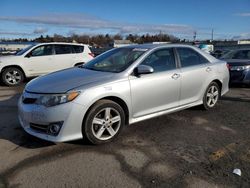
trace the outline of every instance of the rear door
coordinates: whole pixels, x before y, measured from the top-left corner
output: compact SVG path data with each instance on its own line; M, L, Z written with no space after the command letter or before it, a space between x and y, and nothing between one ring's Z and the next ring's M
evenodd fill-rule
M73 50L72 45L60 44L55 44L54 46L55 50L55 54L53 64L54 71L56 71L68 68L74 66L76 55L74 52L74 48Z
M166 48L157 50L150 54L141 64L146 65L153 67L154 72L150 74L146 74L138 76L131 75L129 78L131 88L131 92L133 115L134 118L166 110L175 107L179 106L180 82L180 70L176 68L176 63L174 53L172 48Z
M190 103L196 102L202 98L204 92L204 88L206 88L207 81L212 74L213 70L213 68L208 60L199 53L193 49L186 47L182 48L176 48L181 68L181 88L180 101L180 105L186 105Z

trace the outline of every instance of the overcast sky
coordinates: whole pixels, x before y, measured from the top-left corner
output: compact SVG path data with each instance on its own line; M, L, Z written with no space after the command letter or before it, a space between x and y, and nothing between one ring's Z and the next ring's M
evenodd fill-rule
M212 29L214 29L214 38L219 39L235 39L250 38L250 0L210 0L208 1L198 0L125 0L121 1L117 0L24 0L1 0L0 7L0 38L13 38L22 37L33 38L42 35L46 35L61 34L67 36L74 34L114 34L118 33L124 35L131 34L140 34L149 33L153 34L161 32L175 35L176 37L191 39L195 31L197 34L197 39L210 39Z

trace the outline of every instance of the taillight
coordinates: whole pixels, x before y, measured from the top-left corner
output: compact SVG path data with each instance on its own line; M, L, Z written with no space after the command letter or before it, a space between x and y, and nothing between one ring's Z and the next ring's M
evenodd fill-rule
M229 70L231 69L231 66L227 63L226 65Z
M87 53L91 56L94 57L96 56L92 53Z

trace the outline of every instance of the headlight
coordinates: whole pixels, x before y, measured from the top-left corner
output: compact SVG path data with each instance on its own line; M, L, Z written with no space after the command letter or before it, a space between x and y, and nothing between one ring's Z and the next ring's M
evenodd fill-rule
M72 101L81 93L77 91L75 91L68 93L64 94L46 95L44 95L38 98L38 101L37 99L36 104L41 105L45 105L43 106L49 107L65 103Z
M232 70L242 71L250 68L250 65L245 65L247 66L233 66L229 69Z

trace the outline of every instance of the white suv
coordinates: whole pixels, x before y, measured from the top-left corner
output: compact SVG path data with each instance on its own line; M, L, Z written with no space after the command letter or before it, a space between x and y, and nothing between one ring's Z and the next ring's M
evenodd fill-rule
M41 44L33 45L26 48L22 50L13 56L8 56L0 57L0 68L1 78L4 84L10 86L14 86L19 84L23 82L24 78L40 76L52 72L83 64L91 60L94 56L88 46L83 44L65 43L43 43Z

